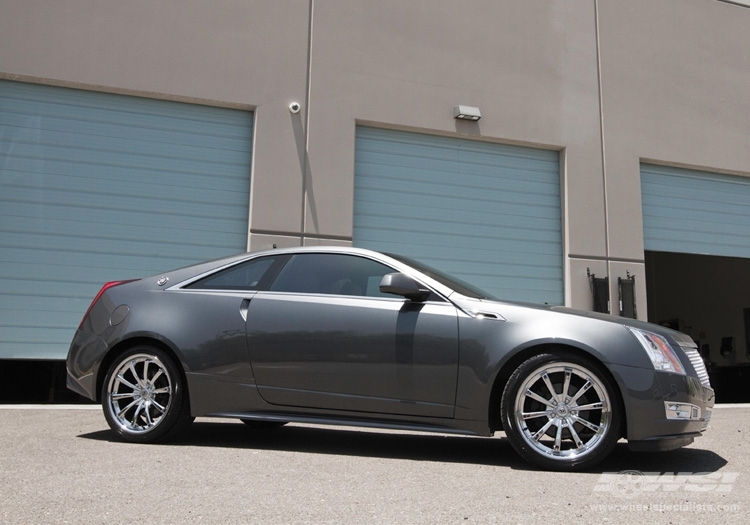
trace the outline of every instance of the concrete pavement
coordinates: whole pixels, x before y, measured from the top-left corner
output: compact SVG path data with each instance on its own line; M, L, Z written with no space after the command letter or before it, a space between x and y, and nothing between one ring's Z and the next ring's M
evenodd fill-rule
M198 419L181 441L163 445L136 445L115 441L98 406L0 406L0 522L11 524L62 523L357 523L615 523L701 523L744 524L750 522L750 405L717 406L708 432L689 447L674 452L654 454L632 454L623 441L612 456L595 471L584 473L550 473L531 469L514 452L502 433L493 439L295 424L269 431L256 431L235 420Z

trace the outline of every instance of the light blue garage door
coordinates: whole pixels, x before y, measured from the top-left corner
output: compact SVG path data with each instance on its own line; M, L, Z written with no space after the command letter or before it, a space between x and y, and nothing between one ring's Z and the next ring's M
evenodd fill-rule
M356 140L354 215L354 245L406 255L441 269L479 286L500 298L554 304L563 304L563 290L560 173L558 152L365 127L358 127Z
M644 231L645 250L750 258L750 177L744 177L644 164L641 167L641 178Z
M242 111L5 81L0 81L0 358L64 359L72 336L91 299L105 281L141 277L203 260L246 250L253 114Z

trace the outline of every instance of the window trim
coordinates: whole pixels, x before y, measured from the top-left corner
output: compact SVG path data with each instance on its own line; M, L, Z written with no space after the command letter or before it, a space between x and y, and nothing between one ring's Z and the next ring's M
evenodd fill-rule
M386 254L383 254L401 266L405 266L409 271L396 267L388 261L381 260L366 253L320 250L322 251L297 251L281 252L277 254L266 252L252 254L248 257L205 272L166 289L194 293L249 294L265 293L330 297L344 297L366 299L378 299L403 302L410 300L396 295L390 296L378 296L333 294L302 292L270 291L270 287L286 265L294 256L306 254L351 256L375 262L390 268L393 273L402 273L416 280L421 285L430 290L431 295L424 303L440 304L447 303L452 303L445 294L438 291L432 286L425 283L422 273L408 264ZM270 283L264 283L256 289L193 288L192 285L219 273L249 262L256 259L266 257L279 257L283 262L275 272L273 278ZM265 274L261 280L265 281L267 276ZM276 262L269 269L273 268Z

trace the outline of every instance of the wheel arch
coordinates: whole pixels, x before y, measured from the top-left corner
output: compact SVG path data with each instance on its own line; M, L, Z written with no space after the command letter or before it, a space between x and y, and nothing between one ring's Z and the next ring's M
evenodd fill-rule
M186 374L184 364L172 347L163 341L153 337L142 335L126 339L119 342L115 345L107 352L99 366L99 370L97 374L96 389L96 402L101 403L101 395L104 382L108 371L114 361L127 351L137 346L151 346L159 349L164 352L173 360L179 371L184 387L185 395L185 399L189 404L189 388Z
M558 351L568 352L590 360L598 367L617 388L614 402L618 404L621 416L621 437L625 437L627 433L627 420L625 409L623 387L603 361L593 354L573 345L557 343L544 343L525 348L517 352L500 367L496 374L491 391L488 412L488 422L491 431L503 430L500 407L503 393L507 383L514 371L525 361L537 355Z

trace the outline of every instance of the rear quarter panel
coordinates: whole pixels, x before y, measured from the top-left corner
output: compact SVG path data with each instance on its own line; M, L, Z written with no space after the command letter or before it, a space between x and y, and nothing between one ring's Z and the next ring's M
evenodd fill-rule
M107 352L118 353L135 344L158 342L170 350L184 370L191 396L191 408L194 415L214 411L217 406L225 410L246 409L255 387L247 349L244 319L241 314L242 302L251 297L253 293L197 292L176 289L168 290L146 282L135 286L126 286L111 289L100 299L86 323L86 330L97 334L106 344ZM127 306L129 313L118 325L112 327L108 321L113 310ZM98 371L100 381L106 370L102 366ZM223 390L229 390L234 393L230 395Z

